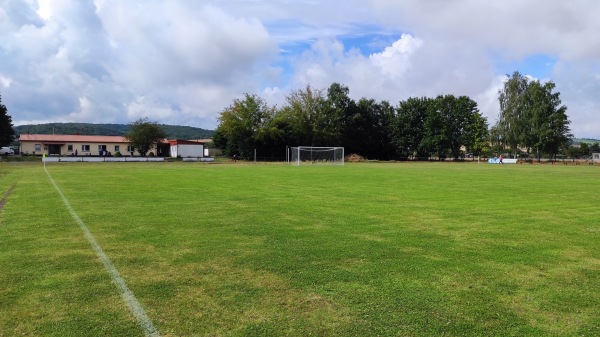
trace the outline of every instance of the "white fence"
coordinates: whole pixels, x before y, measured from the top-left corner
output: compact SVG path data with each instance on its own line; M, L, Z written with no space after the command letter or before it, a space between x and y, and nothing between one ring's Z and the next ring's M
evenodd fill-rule
M94 157L88 156L72 157L61 157L49 156L42 159L45 162L164 162L165 158L161 157Z
M204 162L214 162L214 158L212 157L185 157L181 159L186 162L199 162L197 161Z

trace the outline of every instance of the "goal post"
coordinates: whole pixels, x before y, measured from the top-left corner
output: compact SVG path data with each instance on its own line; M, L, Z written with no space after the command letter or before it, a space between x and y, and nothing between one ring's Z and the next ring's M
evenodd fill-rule
M291 147L290 163L297 166L302 165L314 165L318 164L331 165L344 165L344 147L323 147L301 146L297 147Z

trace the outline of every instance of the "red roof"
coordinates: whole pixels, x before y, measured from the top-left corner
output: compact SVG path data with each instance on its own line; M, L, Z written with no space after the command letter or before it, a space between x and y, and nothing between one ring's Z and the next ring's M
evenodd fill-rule
M198 141L188 140L184 140L177 139L173 140L165 140L165 142L167 142L171 145L203 145L204 143Z
M21 134L19 138L21 142L22 141L30 141L34 142L48 143L52 142L56 144L58 143L71 142L79 142L102 143L128 143L128 141L125 137L119 136L105 136L83 135L57 135L35 134Z

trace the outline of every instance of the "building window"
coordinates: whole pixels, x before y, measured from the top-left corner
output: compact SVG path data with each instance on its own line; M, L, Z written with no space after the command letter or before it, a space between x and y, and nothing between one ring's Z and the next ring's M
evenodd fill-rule
M127 152L134 152L135 150L134 146L129 145L128 147L127 145Z
M90 150L90 145L82 145L81 148L82 152L89 152Z
M72 152L73 150L73 146L72 144L68 144L67 146L67 150L68 152Z
M115 145L114 147L114 151L116 152L120 152L120 146L119 145Z
M41 144L35 144L35 149L36 153L37 151L41 151Z

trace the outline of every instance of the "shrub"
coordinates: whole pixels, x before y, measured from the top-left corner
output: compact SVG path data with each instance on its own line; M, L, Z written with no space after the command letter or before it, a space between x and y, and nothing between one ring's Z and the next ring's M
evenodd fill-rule
M118 151L114 153L114 157L122 157L122 154Z

